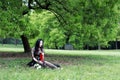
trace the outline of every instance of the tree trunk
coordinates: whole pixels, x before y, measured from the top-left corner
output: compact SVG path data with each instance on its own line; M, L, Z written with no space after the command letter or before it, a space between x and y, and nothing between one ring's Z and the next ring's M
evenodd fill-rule
M4 37L2 40L2 47L4 44Z
M23 41L24 52L27 53L31 51L30 46L28 40L28 39L25 35L21 35L22 43Z
M17 47L17 39L15 39L15 44Z
M55 49L58 49L57 43L55 41Z
M98 50L101 50L101 47L99 42L98 45Z
M66 44L69 44L70 35L67 35L66 42Z
M118 49L117 39L116 37L115 48Z

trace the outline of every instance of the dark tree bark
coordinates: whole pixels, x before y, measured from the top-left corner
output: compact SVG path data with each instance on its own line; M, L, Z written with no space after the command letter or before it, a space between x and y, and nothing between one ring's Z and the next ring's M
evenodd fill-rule
M115 48L118 49L118 42L117 44L118 41L116 37Z
M24 51L25 53L29 53L31 50L28 40L28 39L25 35L21 35L21 38L23 43Z
M69 44L69 41L71 34L69 34L65 33L66 37L66 44Z
M69 38L71 37L67 36L66 40L66 44L69 44Z
M2 39L2 47L4 44L4 39Z
M55 49L58 49L57 42L55 42Z
M17 39L15 39L15 44L17 47Z
M101 50L101 47L99 42L98 45L98 50Z

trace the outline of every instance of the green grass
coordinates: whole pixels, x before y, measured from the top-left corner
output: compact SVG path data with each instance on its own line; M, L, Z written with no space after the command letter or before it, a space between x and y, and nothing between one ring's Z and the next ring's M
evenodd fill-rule
M56 63L59 63L62 67L64 69L60 70L42 69L37 70L37 69L27 67L26 64L32 59L29 57L25 57L19 58L21 57L16 57L0 58L0 80L120 80L120 75L119 77L120 69L120 54L119 50L112 50L106 51L108 50L104 50L98 51L100 50L88 51L90 50L86 51L82 50L83 51L76 50L72 51L66 50L55 50L45 49L46 55L45 60Z
M7 44L3 44L5 45L0 44L0 51L3 52L23 52L24 51L23 46L24 45L19 45Z
M70 55L62 57L60 56L46 57L46 60L57 63L59 63L63 68L62 70L58 70L44 69L39 69L39 70L31 68L26 67L27 62L28 62L32 59L28 58L1 58L0 61L0 66L1 64L0 71L0 80L120 80L119 74L120 70L120 57L114 56L108 56L90 55L81 55L80 57L74 56L68 56Z

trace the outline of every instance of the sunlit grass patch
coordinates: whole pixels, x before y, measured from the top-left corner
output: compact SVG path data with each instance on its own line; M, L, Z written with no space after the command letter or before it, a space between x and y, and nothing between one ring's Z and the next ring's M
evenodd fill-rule
M0 52L23 52L24 51L23 46L24 45L19 45L7 44L3 44L5 45L0 44Z

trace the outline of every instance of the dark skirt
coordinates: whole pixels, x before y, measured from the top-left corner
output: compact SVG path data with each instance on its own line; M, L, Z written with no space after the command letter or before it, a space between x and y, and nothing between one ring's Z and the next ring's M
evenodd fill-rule
M30 61L27 65L27 66L32 67L34 66L34 64L38 63L36 62L32 59L32 61Z

